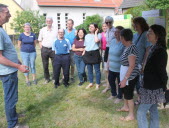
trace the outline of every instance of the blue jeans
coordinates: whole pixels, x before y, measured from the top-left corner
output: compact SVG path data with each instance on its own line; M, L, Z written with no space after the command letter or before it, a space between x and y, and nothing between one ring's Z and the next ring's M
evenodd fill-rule
M31 68L30 69L30 70L32 74L35 74L36 73L35 64L36 56L36 52L26 53L28 52L21 52L21 56L23 64ZM28 73L24 73L25 76L28 76L30 74Z
M117 80L119 85L120 81L120 75L119 77L120 73L118 72L113 72L109 70L108 80L111 87L111 90L112 96L117 96L117 98L122 99L122 90L118 84L118 94L117 95L116 88L116 83L115 82L117 78Z
M96 75L96 84L100 84L101 77L100 68L100 63L96 64L87 64L88 74L89 79L90 83L93 83L93 67L94 67Z
M138 128L149 128L147 127L152 128L159 128L159 117L158 113L157 104L140 104L138 108L137 114ZM150 124L148 125L147 115L148 109L150 113Z
M78 75L80 82L84 82L84 79L83 79L85 75L85 64L83 60L82 56L79 56L75 54L74 57L74 59L78 73Z
M18 119L16 111L16 104L18 100L18 81L17 72L13 72L15 73L12 73L8 75L0 76L0 80L1 80L3 84L4 94L5 109L7 122L8 122L8 128L14 128L17 123Z

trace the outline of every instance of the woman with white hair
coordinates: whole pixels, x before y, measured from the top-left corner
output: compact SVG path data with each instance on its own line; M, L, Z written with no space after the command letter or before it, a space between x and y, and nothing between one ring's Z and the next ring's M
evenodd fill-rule
M106 35L106 39L107 43L106 44L106 48L104 58L104 66L107 67L107 63L109 50L109 45L114 38L115 40L114 31L115 33L115 28L113 26L114 21L112 17L111 16L107 16L105 19L105 23L106 23L108 30L107 28ZM101 92L103 93L107 92L110 88L110 85L108 84L107 83L106 88ZM108 79L108 72L109 70L105 68L106 69L104 69L106 73L107 71L106 79Z
M33 84L37 84L36 75L35 63L36 57L36 48L35 50L37 39L35 34L31 32L31 27L30 23L25 23L24 26L24 32L20 34L19 38L18 39L18 46L21 52L21 57L23 64L31 68L30 69L30 70L32 74L33 80ZM31 85L31 82L29 80L29 73L24 73L26 80L26 85L29 86Z

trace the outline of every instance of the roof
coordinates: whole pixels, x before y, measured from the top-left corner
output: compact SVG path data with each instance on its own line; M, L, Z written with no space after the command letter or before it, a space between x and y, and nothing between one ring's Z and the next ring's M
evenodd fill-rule
M66 6L81 7L99 7L108 8L112 8L119 7L121 4L123 0L37 0L39 6Z
M123 0L122 4L121 4L120 8L129 8L138 6L142 4L143 4L144 0Z
M23 11L24 9L14 0L13 0L15 4L21 8Z

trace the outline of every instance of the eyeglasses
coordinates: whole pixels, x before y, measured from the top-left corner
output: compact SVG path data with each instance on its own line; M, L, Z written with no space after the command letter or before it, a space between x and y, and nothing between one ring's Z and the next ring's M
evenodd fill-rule
M104 22L107 24L111 24L113 22Z

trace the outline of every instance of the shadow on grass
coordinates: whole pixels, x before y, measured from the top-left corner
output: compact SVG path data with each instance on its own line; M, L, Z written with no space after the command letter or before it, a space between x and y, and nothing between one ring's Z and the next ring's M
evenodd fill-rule
M35 104L29 104L25 111L24 112L22 111L21 113L27 113L26 116L27 117L22 118L20 122L22 124L28 123L30 121L28 120L33 120L35 118L39 116L40 117L42 113L46 112L49 109L51 108L49 107L56 106L57 109L57 107L62 100L64 100L64 99L67 94L69 90L69 86L68 88L60 87L59 87L53 91L43 99L42 100L42 101L34 103Z

